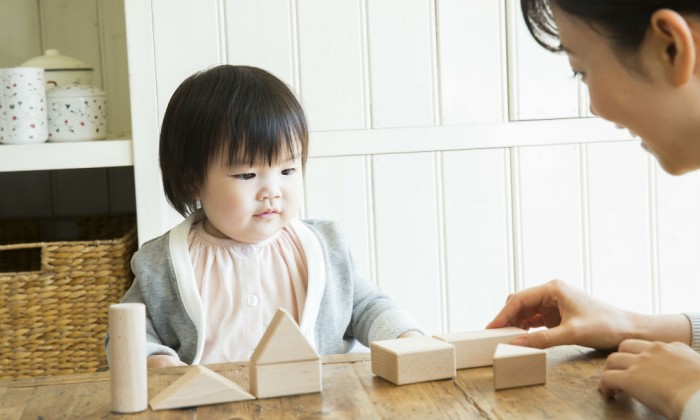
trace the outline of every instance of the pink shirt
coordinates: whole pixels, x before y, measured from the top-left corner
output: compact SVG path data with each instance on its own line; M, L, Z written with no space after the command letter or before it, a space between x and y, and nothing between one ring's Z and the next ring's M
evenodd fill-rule
M307 270L305 254L298 236L291 224L270 238L255 244L242 243L232 239L220 239L207 234L201 221L192 226L188 237L190 257L205 314L204 325L206 338L200 363L205 364L248 360L277 309L284 308L299 322L302 316L307 293Z

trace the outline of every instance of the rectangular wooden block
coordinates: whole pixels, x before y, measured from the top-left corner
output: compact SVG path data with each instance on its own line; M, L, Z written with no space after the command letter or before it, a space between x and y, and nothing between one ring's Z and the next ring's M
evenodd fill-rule
M527 331L519 328L511 327L492 329L477 331L455 332L446 334L436 335L435 338L448 342L455 346L456 356L456 368L460 369L493 365L493 357L496 347L500 343L508 343L513 339L520 335L527 334Z
M371 355L371 367L373 373L397 385L451 378L456 375L455 362L455 350L453 345L431 337L421 336L389 340L377 341L370 344Z
M539 349L517 346L506 344L498 344L493 361L493 366L494 386L496 390L518 387L545 384L547 373L546 351Z
M249 365L250 386L251 392L258 398L268 398L282 396L321 392L322 388L321 363L320 359L311 360L268 364L253 364Z

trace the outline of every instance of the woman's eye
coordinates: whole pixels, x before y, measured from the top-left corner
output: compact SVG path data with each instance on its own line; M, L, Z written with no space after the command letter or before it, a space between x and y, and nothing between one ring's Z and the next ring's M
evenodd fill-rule
M251 179L255 177L255 174L253 173L246 173L242 174L238 174L233 176L235 178L243 180L247 180Z
M285 175L291 175L296 172L296 168L290 168L282 170L282 174Z

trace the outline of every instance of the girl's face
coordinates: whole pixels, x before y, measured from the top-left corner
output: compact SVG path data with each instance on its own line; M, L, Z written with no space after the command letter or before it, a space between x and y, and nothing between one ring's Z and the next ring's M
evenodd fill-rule
M677 85L670 81L668 64L663 54L668 45L661 42L650 30L635 57L622 58L613 49L608 40L585 22L564 12L553 3L552 8L562 45L567 53L573 72L588 85L592 113L627 128L642 139L642 146L656 157L663 168L671 174L680 174L700 167L700 78L696 72L688 83ZM627 68L620 60L628 60ZM639 74L633 69L640 69Z
M204 187L198 196L207 219L203 228L210 234L220 238L230 238L247 243L256 243L269 238L297 217L303 194L303 178L301 160L300 156L287 156L270 165L266 163L257 163L252 166L246 163L236 164L230 167L224 158L210 165Z

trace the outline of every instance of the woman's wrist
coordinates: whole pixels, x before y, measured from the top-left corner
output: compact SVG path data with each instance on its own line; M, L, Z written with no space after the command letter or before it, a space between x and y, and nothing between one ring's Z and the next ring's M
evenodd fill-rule
M691 322L684 314L652 315L629 312L631 321L632 328L624 334L624 338L636 338L651 341L674 342L681 342L691 346L692 336Z

